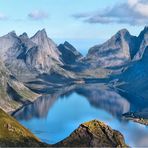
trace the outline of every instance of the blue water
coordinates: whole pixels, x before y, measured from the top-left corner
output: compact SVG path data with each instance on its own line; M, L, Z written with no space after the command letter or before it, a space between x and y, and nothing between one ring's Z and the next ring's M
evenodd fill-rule
M110 126L114 129L119 130L124 136L127 144L131 146L148 146L148 128L145 126L137 123L126 121L122 119L122 114L131 110L131 109L138 110L142 108L145 109L142 105L141 107L137 104L131 104L131 102L113 90L102 84L100 85L93 84L95 85L81 86L76 86L58 90L52 94L45 95L39 98L32 104L27 106L16 113L15 116L17 120L31 131L38 137L43 141L52 144L58 142L63 139L67 137L73 131L82 123L90 120L97 119L104 122Z

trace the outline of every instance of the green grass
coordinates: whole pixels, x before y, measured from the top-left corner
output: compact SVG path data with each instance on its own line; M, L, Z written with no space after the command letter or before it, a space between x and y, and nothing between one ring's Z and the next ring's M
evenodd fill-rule
M37 138L28 130L21 125L13 118L0 109L0 146L14 146L12 147L18 146L16 147L22 146L20 147L24 146L28 146L31 147L35 146L36 147L40 146L44 146L44 144L40 142L41 141Z

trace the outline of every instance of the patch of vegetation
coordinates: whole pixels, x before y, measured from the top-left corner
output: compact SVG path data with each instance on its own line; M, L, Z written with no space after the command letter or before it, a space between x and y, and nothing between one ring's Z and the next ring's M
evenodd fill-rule
M21 147L23 146L34 147L47 146L43 143L41 143L41 141L37 138L28 130L18 123L15 119L8 115L2 110L0 108L0 146L5 147L9 146L14 147Z

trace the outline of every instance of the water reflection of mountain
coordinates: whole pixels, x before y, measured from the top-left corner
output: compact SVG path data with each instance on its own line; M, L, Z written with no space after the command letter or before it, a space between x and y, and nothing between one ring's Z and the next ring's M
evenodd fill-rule
M43 95L45 96L40 97L33 103L23 108L19 111L14 114L14 115L18 120L21 119L29 120L30 119L33 117L40 118L46 118L48 112L53 105L56 101L57 99L62 98L62 96L69 98L72 93L75 92L80 95L85 97L93 107L98 108L104 109L105 110L114 116L115 116L120 119L123 113L125 113L130 111L133 109L139 109L139 105L136 103L135 102L138 102L138 98L136 98L136 101L131 98L127 95L118 93L114 90L110 88L103 84L87 84L83 85L74 85L66 87L61 88L48 95ZM140 105L142 111L148 107Z
M77 93L82 95L85 96L91 105L97 108L101 108L107 111L113 115L114 116L118 116L116 117L120 118L122 114L129 111L130 109L130 103L128 101L113 90L104 85L92 84L94 85L87 85L84 87L80 87L76 89L76 91Z
M26 106L20 109L20 110L13 114L14 117L19 120L23 119L28 120L32 118L32 117L41 118L46 118L47 115L49 110L59 97L60 96L64 94L64 93L68 91L69 93L74 87L75 86L72 86L68 87L62 88L58 90L53 92L53 93L46 95L44 95L40 97L35 101L33 103Z

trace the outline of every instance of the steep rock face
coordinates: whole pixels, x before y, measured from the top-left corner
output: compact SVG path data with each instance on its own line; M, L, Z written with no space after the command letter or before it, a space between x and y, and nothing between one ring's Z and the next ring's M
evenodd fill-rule
M148 27L146 26L142 32L141 32L137 38L137 42L134 44L136 44L138 49L139 49L137 53L134 58L134 60L140 60L143 56L145 49L148 45Z
M25 66L34 69L46 71L47 69L50 70L51 66L52 65L57 64L62 65L62 63L60 60L60 53L57 48L53 41L50 39L48 37L44 29L40 31L39 31L31 38L30 39L26 33L24 33L18 37L15 33L15 32L8 33L8 34L0 38L0 52L4 60L8 65L11 64L12 60L14 60L16 64L21 63L22 66L23 64L25 69Z
M58 48L61 53L61 58L65 64L71 65L72 64L77 64L78 61L83 57L82 54L77 51L71 44L66 41L66 42L63 43L65 44L60 44L58 47Z
M20 107L25 104L30 102L34 100L38 95L34 93L25 86L24 85L24 84L18 81L5 66L3 63L3 62L0 61L0 108L4 109L7 112L9 112L14 110Z
M35 43L36 46L30 49L27 54L26 63L30 65L31 65L36 68L45 71L49 71L51 67L55 65L56 64L61 64L62 66L62 63L60 59L60 52L58 52L58 50L56 46L52 40L48 38L46 33L44 29L42 30L37 32L31 39L32 42Z
M95 46L90 49L88 54L86 58L92 62L93 62L99 66L106 67L116 66L121 65L126 63L130 60L131 60L133 56L134 56L137 51L137 49L135 49L135 45L133 43L134 40L136 40L136 37L130 35L128 31L126 29L122 29L124 30L121 30L109 40L106 42L104 44Z
M139 35L140 36L133 36L125 29L123 29L118 32L113 37L103 44L94 46L95 47L90 48L90 49L85 59L86 62L91 63L89 64L95 67L108 67L121 66L125 64L127 64L132 61L137 61L141 59L142 59L145 49L148 45L148 27L146 26L141 32Z
M55 145L55 146L59 147L63 146L61 147L127 147L127 146L124 141L122 134L117 131L113 130L108 126L106 125L102 122L96 121L98 120L94 120L80 125L69 137Z
M122 73L118 76L118 81L116 85L117 87L127 91L128 92L132 93L137 96L144 98L147 98L148 96L148 89L147 91L148 85L148 64L147 66L148 60L148 47L146 47L143 54L142 59L133 63Z
M26 33L24 33L18 37L15 33L16 32L12 32L0 38L0 48L1 58L3 62L4 62L6 66L11 72L15 77L21 81L26 82L32 81L36 79L38 77L40 80L39 76L43 74L50 75L54 72L55 73L60 77L73 78L74 76L75 75L70 72L69 72L63 68L62 69L63 63L61 58L61 54L56 45L51 39L49 39L46 33L45 29L39 31L32 37L30 39Z
M11 32L4 36L0 37L0 49L1 57L4 61L5 60L9 57L13 57L19 55L21 46L19 45L21 45L21 41L20 40L17 36L15 32L13 32L15 31Z

